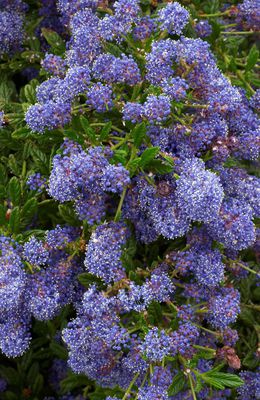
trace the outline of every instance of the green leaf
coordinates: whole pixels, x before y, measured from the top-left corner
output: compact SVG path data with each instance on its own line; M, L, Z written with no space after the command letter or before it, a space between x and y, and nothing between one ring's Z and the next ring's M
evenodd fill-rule
M34 382L37 377L37 376L39 372L39 363L37 362L33 362L27 373L27 379L29 383Z
M104 394L104 389L100 388L101 387L96 387L94 392L90 393L88 393L88 399L91 400L103 400L107 399L107 397L105 393ZM115 394L116 397L116 393L111 393L111 397L112 396ZM120 397L120 394L117 395Z
M36 213L38 205L36 198L32 198L28 200L27 200L21 210L21 217L23 224L28 224L32 219Z
M66 348L55 341L52 341L49 346L51 350L52 351L54 356L59 358L60 359L66 360L68 356L68 354Z
M10 391L5 391L3 395L3 397L4 395L3 400L17 400L17 395L14 393Z
M127 158L128 152L124 150L120 149L117 149L114 151L113 160L116 163L120 163L125 166L127 162Z
M131 136L134 140L134 145L139 148L145 136L147 128L144 122L140 123L142 124L137 124L133 129L130 134L131 134Z
M73 374L71 373L70 375L63 380L62 380L60 384L62 392L63 393L67 393L74 390L75 389L88 385L90 382L86 376L82 374Z
M116 57L121 57L122 53L122 50L116 45L112 43L108 42L107 41L104 45L105 49L108 53L110 53Z
M141 156L141 160L140 165L143 167L150 163L156 156L159 152L160 148L158 147L151 147L146 149L145 149Z
M64 135L75 142L80 143L78 144L82 144L84 143L84 139L79 133L72 130L64 130Z
M255 351L249 351L246 356L242 361L242 365L247 368L251 370L254 369L258 366L259 362L255 355Z
M1 184L5 185L7 182L7 174L6 169L3 164L0 164L0 184Z
M70 206L61 204L58 207L60 216L62 217L65 222L74 226L77 225L79 225L79 222L77 217L74 211Z
M17 162L16 157L15 158L14 154L10 154L8 160L8 166L13 174L19 176L20 174L20 167Z
M7 380L10 385L12 385L16 386L16 385L21 383L21 377L19 373L13 368L4 366L5 365L1 365L0 369L1 377L2 377Z
M4 81L0 83L0 101L6 103L10 102L10 101L12 97L15 92L15 86L13 82L11 81Z
M222 390L225 389L225 386L217 379L213 377L207 377L209 376L204 377L204 375L202 378L206 384L214 387L214 388Z
M20 140L18 139L25 139L29 137L30 135L31 137L31 130L29 128L23 127L21 128L20 128L16 130L12 133L12 138Z
M203 387L203 383L201 378L199 377L197 377L196 384L195 389L194 387L195 391L195 392L199 393Z
M141 159L142 158L138 157L137 158L133 160L130 163L129 161L128 167L130 174L131 178L134 175L140 165L141 161Z
M248 71L252 70L258 61L259 57L259 51L256 46L257 45L253 45L251 48L249 53L247 57L246 70L247 71Z
M255 323L255 319L252 310L247 309L243 309L243 310L239 315L239 319L241 319L245 325L247 325L249 327L253 327Z
M6 186L1 184L0 185L0 197L1 201L2 199L6 199Z
M182 390L185 384L185 378L183 374L183 373L180 372L176 375L175 375L169 388L168 391L169 396L174 396Z
M24 90L24 94L26 99L28 103L33 104L35 103L37 99L36 98L36 86L34 84L30 83L30 84L25 85Z
M208 384L218 389L231 388L235 388L240 386L244 383L242 379L238 376L233 374L221 372L214 371L211 371L201 374L201 378Z
M105 141L107 139L112 127L112 123L110 120L109 122L105 124L100 133L100 134L99 138L100 142Z
M162 310L160 304L156 302L151 302L147 310L148 312L148 318L150 323L153 324L157 324L161 322L162 320L162 315L163 317Z
M66 49L66 47L65 43L62 39L58 34L58 33L52 30L46 28L42 28L42 33L44 37L48 43L51 47L51 49L54 54L62 56L64 53Z
M93 275L89 273L85 272L78 275L77 278L82 285L88 288L89 286L95 282L101 286L103 286L103 284L102 280L94 275Z
M171 173L173 169L173 165L170 165L168 162L157 159L153 160L149 164L149 170L157 174L166 174Z
M40 393L43 388L44 383L44 379L42 375L39 373L36 377L34 381L33 382L32 389L34 394L36 394Z
M45 153L42 152L38 147L34 146L35 147L32 147L30 152L35 164L35 166L39 171L45 175L48 175L49 173L49 163L48 158Z
M8 187L8 195L13 205L15 206L19 205L21 198L21 188L19 180L17 177L12 177L9 182Z
M83 116L81 116L80 119L81 124L84 131L88 137L91 143L92 144L96 144L96 136L95 132L89 124L88 120Z
M13 233L17 233L19 232L20 222L20 212L19 207L16 207L11 210L11 212L9 222L9 224L10 228Z
M0 225L5 225L7 223L6 214L7 211L5 206L4 205L0 203Z

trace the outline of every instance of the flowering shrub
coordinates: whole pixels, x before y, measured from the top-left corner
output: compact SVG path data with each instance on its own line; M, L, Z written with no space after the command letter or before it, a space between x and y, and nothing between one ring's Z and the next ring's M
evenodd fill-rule
M1 0L0 5L0 109L0 218L1 224L0 247L0 395L4 400L23 399L159 400L260 399L259 343L260 339L259 298L259 219L260 215L259 140L259 54L255 42L260 29L260 4L254 0L234 1L189 0L160 2L155 0L45 0L39 1Z

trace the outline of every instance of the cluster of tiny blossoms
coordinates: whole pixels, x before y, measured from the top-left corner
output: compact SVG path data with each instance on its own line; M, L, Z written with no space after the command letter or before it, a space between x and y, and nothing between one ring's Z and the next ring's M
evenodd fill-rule
M198 349L222 355L231 368L239 368L241 363L230 360L225 352L227 348L237 357L233 348L238 338L236 330L231 328L240 313L240 294L235 282L247 275L243 269L251 271L240 252L253 247L258 239L254 219L260 217L260 179L248 173L241 165L256 161L259 154L259 121L256 111L259 105L259 90L249 100L242 88L235 87L218 67L208 42L202 39L212 34L211 25L203 20L192 25L189 10L176 1L151 8L151 14L144 14L142 1L57 0L59 19L68 38L64 55L51 54L50 48L40 62L46 78L36 89L36 103L29 107L25 116L26 124L34 134L49 135L54 128L67 135L71 126L80 131L80 114L84 114L86 136L78 140L66 139L53 157L50 177L43 177L39 172L32 175L26 180L30 189L68 207L75 215L82 227L60 226L46 232L43 241L34 236L22 244L4 236L0 238L0 348L7 357L20 356L30 346L32 317L41 321L53 320L65 305L73 304L76 310L73 318L62 331L62 339L68 350L68 366L76 373L84 374L103 388L119 388L122 397L107 396L107 400L128 399L148 400L192 399L196 377L213 367L213 363L198 355ZM17 51L21 43L23 9L21 4L11 19L7 38L0 47L0 53ZM197 399L229 399L230 391L209 389L198 380ZM257 15L244 12L249 0L239 6L239 14L247 26L255 26ZM252 393L259 393L254 372L241 374ZM172 395L170 384L181 373L184 377L181 393ZM83 271L91 282L83 288L76 278ZM6 23L8 10L0 12L3 28ZM154 248L160 245L162 249L152 262ZM168 160L172 169L161 171ZM242 398L245 389L240 389L238 396Z
M59 314L60 310L66 305L77 301L81 289L76 277L83 270L78 262L70 257L68 250L69 243L75 241L80 235L80 231L76 228L58 226L54 229L46 232L45 240L39 240L33 236L24 244L20 245L8 237L0 236L0 279L1 285L0 292L1 296L0 315L0 347L2 352L9 357L18 357L28 349L31 338L30 330L32 317L42 321L48 320Z

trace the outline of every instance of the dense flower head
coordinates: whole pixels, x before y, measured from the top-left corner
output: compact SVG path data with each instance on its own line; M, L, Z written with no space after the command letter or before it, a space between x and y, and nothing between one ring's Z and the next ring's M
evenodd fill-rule
M28 348L30 344L31 339L30 328L30 323L27 316L25 311L25 307L23 307L23 312L21 309L14 312L10 312L6 314L2 314L0 318L0 349L6 356L11 358L20 356L25 353Z
M225 346L227 346L234 347L239 338L237 330L229 328L226 328L222 333L223 342Z
M183 208L190 220L208 222L218 215L224 195L224 192L219 179L215 174L205 169L203 162L197 158L192 160L187 160L183 163L182 170L180 177L176 183L177 188L176 191L176 196L179 207Z
M209 309L210 313L208 318L211 325L218 329L224 329L231 323L235 322L238 315L240 311L240 296L239 292L235 289L231 288L223 288L220 292L211 298L209 302Z
M51 54L46 53L46 54L41 64L44 69L50 74L54 76L62 77L65 75L66 69L66 64L63 59L59 56Z
M257 0L244 0L243 2L238 5L238 13L237 18L238 22L244 24L248 30L249 29L257 30L259 29L260 17L260 9L259 4Z
M179 77L175 77L177 78L164 79L161 84L162 89L164 93L172 99L177 101L183 99L186 95L186 91L188 88L188 86L185 80Z
M40 265L44 264L48 261L49 253L47 249L45 248L44 243L32 236L29 240L29 241L24 244L23 253L24 258L30 263L34 265Z
M25 118L26 122L33 132L40 133L44 133L45 130L51 130L57 128L66 124L71 121L71 108L69 104L65 104L62 102L55 102L51 100L43 104L37 104L30 106L26 114Z
M0 297L1 295L0 308L1 312L5 312L18 307L22 301L25 290L26 281L27 281L26 275L24 270L21 256L20 251L7 242L3 241L1 246L0 267Z
M139 0L117 0L114 4L115 14L116 18L126 23L131 23L136 21L140 11L141 11L139 5Z
M166 389L169 387L172 381L172 374L169 368L164 368L159 366L155 366L151 378L151 384L161 388Z
M176 202L175 190L175 182L171 179L165 180L161 180L156 187L148 184L147 181L140 177L136 183L136 191L131 194L129 192L129 198L126 199L126 215L135 225L137 234L141 239L141 241L148 243L155 240L160 234L166 238L171 239L184 235L189 230L189 221L186 215L178 205ZM135 212L131 211L130 201L135 204Z
M107 83L124 83L129 85L133 85L138 83L141 79L140 71L138 66L136 62L133 57L122 54L120 58L116 57L111 54L101 54L95 61L92 69L94 77ZM109 68L106 67L109 65Z
M62 82L62 80L57 77L53 77L43 82L37 87L36 92L37 101L42 104L44 105L46 102L54 100L55 101L57 97L57 91Z
M138 103L128 102L127 102L124 107L122 111L124 120L130 121L133 123L141 122L143 117L143 111L144 113L143 107L144 106Z
M192 348L193 344L195 344L199 337L199 331L197 327L191 323L189 322L185 322L181 324L180 323L179 329L171 333L170 338L171 339L170 344L170 353L173 355L179 353L182 355L189 354L187 353L192 352Z
M21 47L24 35L23 24L23 16L20 12L10 11L6 10L6 11L2 10L4 11L0 11L0 56L3 56L5 54L12 54L17 51L21 50Z
M152 44L151 52L146 54L146 79L152 84L156 85L160 83L163 79L167 78L171 78L174 72L173 69L173 61L175 61L174 41L170 39L155 41Z
M228 248L235 250L241 250L248 247L254 243L255 239L255 228L252 219L252 209L246 202L230 197L224 200L218 216L214 219L211 222L208 226L208 230L214 239L224 244Z
M57 286L54 283L51 274L49 274L49 271L42 270L41 272L38 272L30 276L29 285L31 296L28 306L29 310L36 319L41 320L46 320L51 319L57 314L61 307L60 296Z
M112 108L113 104L112 97L112 90L108 85L104 85L100 83L96 83L89 88L87 92L87 105L88 105L92 108L98 112L103 112L107 111Z
M90 69L86 66L78 66L80 67L75 66L77 67L72 67L68 69L64 82L65 85L69 88L70 94L70 95L75 96L76 96L80 94L85 94L89 86L90 82Z
M206 252L202 251L197 253L195 256L194 262L191 268L195 276L197 281L202 285L209 286L209 287L216 286L223 280L224 276L224 265L221 259L222 257L221 253L217 249Z
M101 45L100 38L97 33L97 28L96 24L84 25L75 30L71 39L70 47L66 54L66 60L67 64L71 67L78 66L91 66L97 56L101 54Z
M203 118L200 117L194 121L191 127L191 132L189 136L189 142L192 147L196 152L200 156L201 152L214 146L216 140L220 141L226 139L228 134L228 125L226 121L218 114L214 113L210 114Z
M122 254L122 246L125 245L128 235L127 227L120 223L109 222L99 226L93 233L87 246L85 262L85 266L89 272L103 279L107 283L125 278L125 273L120 259Z
M210 36L212 32L212 27L210 23L206 20L207 21L199 21L195 26L195 30L198 36L202 38L204 38Z
M260 394L260 372L258 371L254 372L248 371L243 371L240 373L240 377L244 380L244 384L237 389L238 399L239 400L246 398L249 400L258 399Z
M156 327L148 331L148 332L145 337L144 342L140 345L141 350L150 361L158 362L163 360L163 358L169 354L170 339L168 335L166 334L164 330L159 331Z
M116 59L115 64L116 62L115 71L115 82L120 83L125 83L130 85L134 85L141 81L141 77L139 69L139 68L132 56L129 56L129 57L124 54L123 53L120 59Z
M43 321L53 318L60 312L61 308L68 304L73 302L76 290L80 290L77 284L76 275L81 272L81 265L76 263L74 260L70 260L68 255L64 252L53 252L50 257L48 268L39 270L32 274L28 278L28 285L27 290L29 294L28 303L28 309L36 319Z
M149 279L147 279L142 289L142 294L146 302L149 303L153 301L162 302L169 300L171 296L174 292L174 287L172 282L170 278L167 273L160 271L154 271Z
M27 180L26 183L30 189L36 191L40 193L41 192L45 189L47 188L47 179L44 177L39 173L35 173L31 175L30 175Z
M53 250L60 248L59 249L66 247L69 243L74 241L79 237L80 233L80 228L78 228L70 226L63 226L57 225L54 229L47 231L45 236L46 238L46 245Z
M125 330L118 325L119 320L115 311L115 306L113 298L109 299L97 291L96 287L92 285L85 294L82 303L82 308L78 316L68 324L67 328L63 330L63 338L69 349L69 364L75 371L84 373L92 379L98 380L101 386L113 386L116 384L115 380L119 378L115 356L116 354L112 347L119 348L118 346L123 345L129 340ZM81 346L81 354L79 357L78 350Z
M149 37L150 37L152 33L156 30L156 24L154 20L150 17L148 16L147 16L140 18L136 23L136 25L133 30L133 37L136 39L140 40L144 40Z
M96 8L98 4L98 0L72 0L74 1L66 0L58 0L57 4L58 6L59 11L63 14L65 21L67 21L79 10L83 10L86 8Z
M250 99L250 103L251 107L258 111L260 110L260 89L257 89L253 96Z
M165 121L170 114L171 110L170 104L170 100L168 96L161 95L159 96L150 95L147 99L143 106L143 110L144 116L150 123L155 122L160 122Z
M91 224L96 220L100 220L104 213L104 208L105 193L121 193L124 187L130 183L129 173L123 166L110 165L106 155L106 151L99 147L92 148L87 153L80 147L76 146L69 155L56 155L53 160L53 167L49 182L49 193L56 199L61 202L74 200L76 209L81 219L87 219ZM94 218L95 208L100 211Z
M169 398L166 390L165 390L160 387L154 386L156 385L153 385L149 386L145 386L145 387L140 389L138 395L138 400L156 400L158 399L163 400L168 400Z
M252 208L254 216L258 217L260 214L260 210L259 206L260 202L260 179L255 176L247 174L247 172L240 168L224 168L220 170L220 176L221 182L226 194L233 197L244 201L249 204Z
M75 35L78 29L83 28L87 26L90 28L96 28L98 24L99 20L97 16L93 13L93 10L89 7L85 8L83 8L74 13L70 20L70 24L69 25L72 32Z
M189 13L181 4L177 2L172 2L174 3L167 4L166 7L161 9L158 13L158 20L160 23L160 28L163 30L167 30L169 33L174 34L181 35L182 32L184 28L187 24L189 19Z

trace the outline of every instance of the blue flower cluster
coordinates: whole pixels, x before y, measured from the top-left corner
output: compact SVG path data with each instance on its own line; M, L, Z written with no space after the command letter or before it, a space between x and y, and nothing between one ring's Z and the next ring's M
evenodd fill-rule
M107 283L114 281L120 280L126 277L125 272L120 259L122 254L122 246L126 245L127 236L129 236L127 229L127 227L120 223L111 222L99 226L92 234L89 242L87 246L85 265L89 272L103 279Z
M92 148L85 152L82 147L72 142L64 142L62 148L64 153L56 155L53 159L53 168L49 180L49 192L52 197L62 203L73 200L75 205L75 209L80 219L82 220L86 219L90 225L100 221L105 214L107 195L109 193L121 193L130 182L129 172L121 165L114 165L110 164L108 159L112 155L110 151L99 147Z
M28 177L27 182L26 182L30 190L36 191L40 193L41 192L45 189L47 188L47 179L44 177L39 173L34 173Z
M23 1L19 0L13 2L7 1L1 1L0 8L0 57L7 55L11 56L13 54L21 50L24 36L24 16L27 6Z
M32 317L42 320L49 320L58 314L64 305L77 301L77 293L80 293L81 289L76 278L81 271L81 267L69 254L67 248L67 242L75 239L75 233L79 238L79 232L67 227L59 227L47 233L46 241L41 241L32 236L24 245L19 245L8 237L1 236L0 241L0 293L1 297L0 312L0 347L3 353L10 357L18 357L28 349L31 338L30 330ZM60 242L56 242L56 246L50 246L51 235L60 236ZM61 237L65 235L66 240L62 242Z

